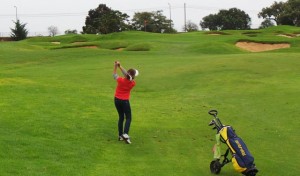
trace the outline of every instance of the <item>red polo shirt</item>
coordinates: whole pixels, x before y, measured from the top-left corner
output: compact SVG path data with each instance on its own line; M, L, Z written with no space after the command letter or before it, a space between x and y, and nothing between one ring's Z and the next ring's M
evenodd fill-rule
M131 81L127 79L122 77L118 77L117 80L118 85L117 86L115 93L115 97L122 100L129 100L130 96L130 92L131 90L135 85L136 84L134 80Z

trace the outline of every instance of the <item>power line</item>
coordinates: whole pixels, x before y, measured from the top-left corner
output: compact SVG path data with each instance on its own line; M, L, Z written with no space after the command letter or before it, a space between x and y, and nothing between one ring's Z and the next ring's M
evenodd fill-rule
M27 17L58 17L71 16L77 16L88 15L88 12L77 12L73 13L67 12L69 13L46 13L28 14L18 14L18 16ZM160 7L145 8L135 9L120 9L119 11L129 12L148 11L155 11L159 9L162 10L169 10L170 7L166 6L162 6ZM186 9L205 10L219 10L223 8L214 7L191 5L186 5ZM0 18L5 17L13 17L16 15L14 14L0 14ZM184 9L184 7L176 5L172 5L171 9ZM260 12L257 10L252 10L248 9L247 11L256 12Z
M83 12L79 12L81 13L50 13L42 14L44 13L36 14L18 14L18 16L25 17L56 17L71 16L78 16L87 15L87 13ZM1 15L0 13L0 18L3 17L11 17L15 15L9 14L3 14Z

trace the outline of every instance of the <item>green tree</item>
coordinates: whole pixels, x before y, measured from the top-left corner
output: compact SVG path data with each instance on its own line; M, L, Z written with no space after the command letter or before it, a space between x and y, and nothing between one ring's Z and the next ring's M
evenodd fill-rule
M16 41L22 40L27 38L28 32L28 30L24 27L26 27L26 23L22 24L18 19L15 23L14 21L15 25L15 27L13 30L11 27L11 38Z
M66 34L78 34L77 30L76 29L72 30L69 29L64 32Z
M211 14L207 16L205 16L202 20L201 22L200 20L200 25L202 29L216 30L220 30L220 22L221 24L219 16L216 14Z
M116 32L120 32L128 29L129 28L128 24L127 24L129 20L128 19L129 16L125 13L121 13L120 11L114 10L108 7L104 4L100 4L96 9L93 9L88 12L88 16L86 17L85 26L83 26L83 32L81 33L94 34L98 34L96 33L105 34Z
M261 29L270 27L274 26L274 23L269 19L265 19L261 24L259 28Z
M172 21L167 19L162 13L164 11L158 10L160 11L150 12L138 12L134 14L134 18L133 16L131 27L132 25L132 29L137 30L151 32L159 33L164 32L170 33L173 32L177 32L173 29L172 25L173 27ZM170 27L171 25L171 29Z
M134 30L146 31L150 31L152 30L151 27L152 29L151 23L153 22L151 22L153 18L153 13L149 12L138 12L136 13L135 13L132 20L132 24L131 25Z
M300 0L289 0L286 2L278 2L280 3L275 2L269 7L264 7L258 15L259 18L261 18L273 20L275 21L277 25L287 25L300 26Z
M250 29L251 21L251 19L248 14L241 10L236 8L232 8L228 10L220 10L218 14L219 18L220 18L221 24L220 26L222 30L239 30Z
M293 22L291 23L295 26L300 26L300 0L288 0L285 4L284 9L284 13L283 17L287 19L289 20L287 21Z
M248 14L241 10L236 8L232 8L228 10L221 10L216 14L211 14L203 18L201 22L200 21L200 26L204 29L208 28L210 30L239 30L250 29L251 21L251 19Z
M189 20L186 24L187 25L183 26L183 31L191 32L198 31L198 27L197 24L196 24Z
M259 18L261 18L273 20L275 21L277 25L280 25L280 19L279 21L280 16L283 12L284 7L284 3L282 2L275 2L269 7L263 8L261 12L258 15Z
M52 25L53 26L48 27L48 30L49 36L53 37L57 35L58 33L59 35L59 31L57 27Z

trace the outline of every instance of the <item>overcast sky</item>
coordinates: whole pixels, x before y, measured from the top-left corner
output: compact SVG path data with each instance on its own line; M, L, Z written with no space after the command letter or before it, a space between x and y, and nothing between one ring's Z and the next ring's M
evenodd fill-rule
M148 1L144 0L72 0L1 0L0 11L0 36L7 35L11 32L10 28L14 28L14 24L13 21L16 21L16 15L21 23L27 23L26 28L30 33L32 35L37 34L48 35L48 26L56 26L61 34L64 34L64 31L69 29L73 30L75 29L80 33L85 23L85 19L89 10L97 8L99 4L104 4L114 10L118 10L129 15L131 20L135 12L150 12L160 10L162 10L164 14L169 20L170 16L174 24L174 28L178 31L182 31L184 24L184 4L186 4L186 21L190 21L198 25L200 30L199 22L200 22L202 18L210 14L214 14L218 13L220 9L227 9L235 7L246 12L252 18L252 28L257 28L263 20L256 17L263 7L268 7L276 1L286 2L286 0L183 0L152 0Z

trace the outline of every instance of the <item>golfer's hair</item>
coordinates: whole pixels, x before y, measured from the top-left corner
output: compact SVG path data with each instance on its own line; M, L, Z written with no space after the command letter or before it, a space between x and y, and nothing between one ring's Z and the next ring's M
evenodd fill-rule
M136 72L135 69L129 69L127 72L126 78L129 80L131 80L131 78L134 79L135 77Z

